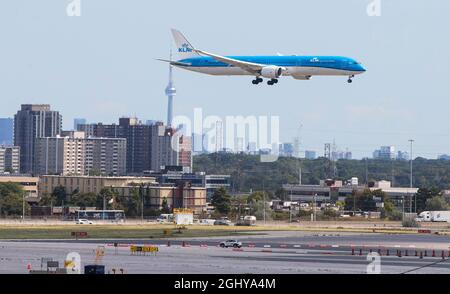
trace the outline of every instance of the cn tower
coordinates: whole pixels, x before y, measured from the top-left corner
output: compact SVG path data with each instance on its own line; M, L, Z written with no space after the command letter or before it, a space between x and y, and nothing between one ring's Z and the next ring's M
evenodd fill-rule
M176 94L176 90L173 84L173 72L172 74L173 69L172 65L169 65L169 83L166 88L165 92L168 98L168 104L167 121L167 125L168 127L172 127L173 113L173 99ZM172 55L171 58L169 59L172 59Z

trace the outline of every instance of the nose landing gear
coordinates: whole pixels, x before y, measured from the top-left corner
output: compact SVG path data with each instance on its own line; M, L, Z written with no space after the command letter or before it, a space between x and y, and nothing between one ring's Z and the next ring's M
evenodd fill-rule
M353 82L353 80L352 80L354 77L354 75L350 75L352 76L349 76L349 78L347 82L349 83L349 84Z

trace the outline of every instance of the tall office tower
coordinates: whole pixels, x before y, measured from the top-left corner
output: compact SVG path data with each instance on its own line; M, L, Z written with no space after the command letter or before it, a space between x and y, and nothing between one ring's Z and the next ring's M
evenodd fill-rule
M173 113L173 99L176 94L176 90L173 83L173 72L172 65L169 65L169 83L165 90L165 92L168 98L168 104L167 121L167 125L168 127L172 127Z
M20 148L17 146L0 146L0 173L19 173L20 169Z
M0 145L13 145L13 138L14 120L11 118L0 118Z
M78 130L78 126L81 125L86 125L87 121L86 119L82 118L75 118L74 121L73 130Z
M91 175L118 176L126 174L126 140L121 138L85 138L84 132L74 132L63 137L55 137L37 138L35 150L36 174L41 175L55 174L66 175Z
M179 143L176 136L174 137L175 130L169 127L164 126L162 123L158 123L152 126L151 149L151 170L155 171L159 171L166 166L173 166L178 165L178 157L177 152Z
M49 104L37 104L33 105L29 104L24 104L14 117L14 145L20 147L20 169L21 173L33 173L34 169L34 163L35 139L43 137L55 137L61 133L62 117L58 111L52 111Z
M185 171L190 172L192 171L192 138L184 135L180 135L182 136L179 136L179 142L177 156L178 154L178 164L176 165L182 166Z

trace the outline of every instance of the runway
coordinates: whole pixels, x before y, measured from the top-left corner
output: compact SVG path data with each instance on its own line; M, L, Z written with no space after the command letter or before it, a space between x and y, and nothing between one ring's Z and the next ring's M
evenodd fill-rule
M314 234L286 232L272 232L262 236L252 236L238 237L243 243L243 248L221 248L217 246L224 238L213 238L141 240L71 240L14 241L0 242L0 273L27 273L28 263L33 269L40 268L42 258L52 258L62 263L67 254L74 251L80 253L83 265L92 264L95 258L95 249L99 246L104 246L105 254L102 261L108 271L123 269L125 273L136 274L186 274L190 273L207 274L259 273L263 274L336 273L365 274L372 259L368 258L369 253L380 254L380 272L389 274L416 273L450 274L450 263L448 259L450 240L450 236L420 235L347 234ZM131 255L129 246L133 244L151 244L159 246L159 252L155 255L139 256Z

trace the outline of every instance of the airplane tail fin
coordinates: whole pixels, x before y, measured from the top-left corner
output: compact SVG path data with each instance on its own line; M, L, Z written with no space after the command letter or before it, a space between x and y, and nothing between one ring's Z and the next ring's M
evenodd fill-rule
M181 32L175 29L172 29L172 33L175 43L177 47L177 52L180 58L183 59L197 57L201 56L194 50L194 48Z

